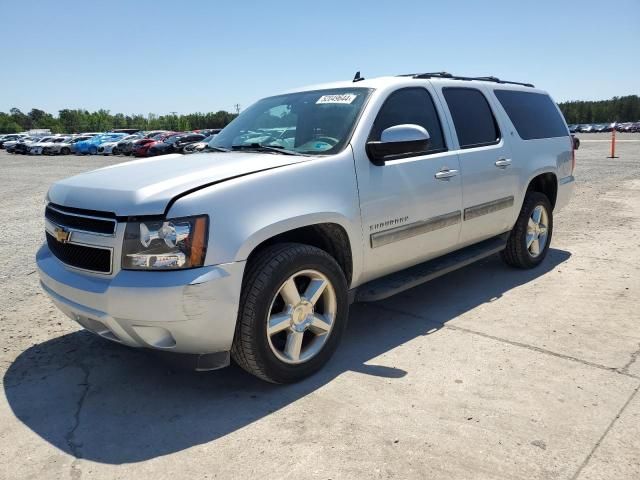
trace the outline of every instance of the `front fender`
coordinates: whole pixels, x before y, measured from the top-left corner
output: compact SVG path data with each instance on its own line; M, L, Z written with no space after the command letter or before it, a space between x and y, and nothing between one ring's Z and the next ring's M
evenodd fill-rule
M209 236L206 263L212 265L246 260L255 247L271 237L301 227L321 223L334 223L340 225L346 232L351 244L353 268L353 280L357 280L362 268L362 233L360 225L360 214L353 158L350 150L346 149L339 154L329 157L321 157L305 162L288 165L235 178L196 191L177 200L168 213L171 217L208 214L211 222Z
M338 212L321 212L317 213L301 215L291 218L282 219L255 232L243 243L237 253L237 260L246 260L252 251L259 245L265 241L278 235L300 228L325 223L337 224L343 228L347 233L351 245L358 242L358 238L352 238L349 233L352 228L349 220Z

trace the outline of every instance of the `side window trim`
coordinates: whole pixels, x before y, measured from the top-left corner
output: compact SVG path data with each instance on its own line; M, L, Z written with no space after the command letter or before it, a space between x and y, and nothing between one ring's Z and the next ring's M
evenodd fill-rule
M455 132L458 143L458 148L461 150L465 150L490 146L498 145L503 139L502 131L498 122L494 109L486 95L481 89L469 87L446 86L441 88L444 103L446 104L451 120L452 127ZM496 140L489 142L462 146L460 143L460 139L458 133L449 105L446 100L445 91L447 90L472 90L478 92L483 98L492 116L494 126L498 135Z
M435 102L434 97L429 90L429 89L423 86L410 86L408 87L403 87L393 91L387 96L379 109L371 125L369 133L366 141L371 141L372 137L378 118L392 96L400 92L410 90L420 90L425 92L430 100L438 123L442 139L443 147L438 149L431 150L425 153L406 154L392 160L402 159L416 157L423 157L437 154L449 151L447 137L444 132L444 130L441 112Z

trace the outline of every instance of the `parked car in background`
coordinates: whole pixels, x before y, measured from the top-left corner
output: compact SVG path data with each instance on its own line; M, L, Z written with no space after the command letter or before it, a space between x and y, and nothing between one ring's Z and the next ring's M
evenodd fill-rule
M94 155L98 153L99 146L105 143L110 142L116 142L123 139L128 134L120 133L103 133L95 136L87 140L75 143L75 154L89 154Z
M18 139L10 140L4 142L4 147L8 153L20 153L15 151L17 146L21 144L29 144L36 141L39 141L41 137L35 136L26 136ZM18 148L19 151L22 147ZM23 153L27 152L26 151L21 153Z
M105 155L117 155L121 153L119 147L120 144L124 142L131 142L140 139L141 135L134 134L132 135L128 135L118 141L108 142L102 144L98 146L98 154Z
M108 132L109 133L125 133L129 135L135 134L140 132L140 129L132 128L123 128L119 129L113 129Z
M28 154L30 150L31 146L38 144L42 142L48 142L55 138L54 136L46 136L44 137L30 137L29 141L25 140L19 142L12 147L11 150L12 153L23 154Z
M0 148L6 148L5 145L8 142L16 142L20 140L28 137L28 135L24 134L6 134L8 135L3 135L0 139Z
M198 142L193 143L186 145L183 149L182 153L186 154L203 152L205 151L209 151L209 144L218 134L213 134Z
M57 144L61 144L70 140L72 140L70 136L65 137L61 136L54 136L56 137L45 139L40 140L42 141L32 143L29 145L28 154L31 155L40 155L44 153L44 149L53 145Z
M194 132L192 133L198 133L202 134L206 137L220 133L221 129L197 129L192 131Z
M620 132L631 133L640 132L640 122L627 122L623 123L618 123L616 126L616 130Z
M130 135L121 140L117 143L116 147L118 154L127 155L131 155L132 148L135 141L136 141L146 137L141 132L137 134Z
M594 124L593 132L596 133L600 133L611 132L612 128L611 124L596 124L595 126Z
M180 133L175 135L168 137L162 142L158 142L150 146L148 150L148 156L152 156L173 153L182 153L183 147L202 140L206 137L198 133Z
M156 143L160 142L169 137L176 134L178 132L164 132L155 135L150 138L145 138L135 141L132 148L132 154L137 157L144 157L148 156L148 149Z
M63 155L67 155L75 152L75 144L81 141L90 140L91 136L82 135L78 136L74 136L67 140L63 142L53 143L45 147L44 148L42 153L46 155L55 155L59 154Z

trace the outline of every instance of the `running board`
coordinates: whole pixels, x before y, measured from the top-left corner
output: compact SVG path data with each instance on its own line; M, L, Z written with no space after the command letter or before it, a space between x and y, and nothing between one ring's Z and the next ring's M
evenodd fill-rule
M463 267L501 251L506 247L507 233L492 238L403 270L369 282L360 286L352 293L354 302L368 302L382 300Z

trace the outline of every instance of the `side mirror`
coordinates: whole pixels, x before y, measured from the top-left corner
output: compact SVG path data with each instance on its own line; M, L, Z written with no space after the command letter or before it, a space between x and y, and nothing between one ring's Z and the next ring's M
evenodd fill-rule
M366 152L372 163L379 166L384 165L387 160L402 158L427 152L430 144L430 136L428 132L424 127L414 124L403 124L390 127L382 131L380 141L369 141L366 145Z
M580 142L579 138L574 135L572 135L573 147L576 150L578 150L580 146Z

